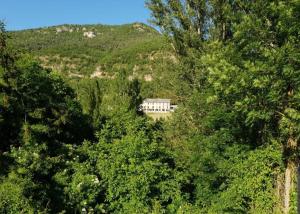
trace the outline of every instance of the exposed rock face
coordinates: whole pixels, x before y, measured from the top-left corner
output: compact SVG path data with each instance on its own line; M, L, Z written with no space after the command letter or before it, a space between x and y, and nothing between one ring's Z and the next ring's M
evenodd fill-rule
M141 24L135 24L132 26L140 32L144 32L145 30Z
M73 29L71 28L69 28L65 26L60 26L62 27L57 27L56 30L57 35L58 33L67 32L73 32Z
M137 78L138 78L138 74L135 70L133 73L133 74L128 76L128 80L131 81L132 81Z
M96 67L96 69L93 74L90 75L90 78L94 78L107 79L114 79L115 77L114 75L110 75L110 74L104 71L103 71L101 66L97 66L99 67Z
M149 82L153 81L153 78L151 74L146 74L148 75L144 75L144 80L147 82Z
M94 32L90 31L89 32L85 32L84 31L83 36L88 38L92 38L96 37L96 34Z
M75 77L80 78L84 78L84 75L75 73L69 73L69 77Z
M107 79L115 79L115 76L113 75L109 75L108 73L101 71L97 71L90 75L90 78L94 78Z
M61 33L62 31L62 29L60 28L56 28L56 33Z
M106 76L106 74L104 72L100 71L96 71L92 74L91 74L90 78L102 78Z

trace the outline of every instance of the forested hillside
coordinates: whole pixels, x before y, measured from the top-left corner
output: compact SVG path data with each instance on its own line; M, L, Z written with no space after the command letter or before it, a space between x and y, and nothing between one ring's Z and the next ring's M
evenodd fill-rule
M144 83L142 87L142 93L144 97L175 97L172 91L171 87L174 69L172 65L177 63L177 59L171 50L171 46L164 37L155 29L147 25L140 23L129 24L117 26L103 25L64 25L45 28L25 30L21 31L9 32L10 37L9 44L22 52L30 52L39 63L45 68L49 68L62 74L67 78L73 81L74 88L78 90L77 83L84 79L102 79L103 81L115 79L118 74L122 72L130 80L137 79Z
M299 166L300 113L300 0L268 0L246 1L200 0L188 1L147 0L146 4L152 15L152 22L161 30L162 34L147 26L139 23L120 26L84 25L68 25L6 33L4 23L0 27L0 213L173 213L202 214L245 213L260 214L297 213L297 170ZM144 97L170 97L180 105L168 120L152 120L137 109Z
M19 49L23 49L31 52L41 61L43 65L51 67L67 74L89 75L93 74L97 70L110 73L117 69L128 66L132 70L134 65L145 64L149 57L154 52L164 51L164 41L161 35L154 29L144 24L131 24L118 26L100 25L64 25L52 27L20 31L10 33L14 45Z

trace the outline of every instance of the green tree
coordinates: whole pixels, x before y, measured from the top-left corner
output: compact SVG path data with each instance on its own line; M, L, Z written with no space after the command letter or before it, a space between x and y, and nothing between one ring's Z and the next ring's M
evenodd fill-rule
M18 194L24 193L24 197L28 197L30 203L36 210L45 211L50 210L54 212L62 210L65 205L60 201L60 196L63 191L63 187L59 186L54 182L53 177L56 173L66 168L66 161L70 158L68 145L76 145L81 144L84 139L92 139L93 133L87 117L83 115L80 105L75 99L75 95L72 89L56 74L44 69L35 62L30 57L22 56L16 60L12 69L3 70L1 78L3 84L1 86L1 97L5 98L1 101L1 117L3 121L1 128L1 134L3 138L1 148L5 151L4 158L7 171L9 177L3 177L4 181L13 175L17 177L21 184L25 182L32 181L31 185L21 185ZM11 201L10 207L19 206L15 201Z
M178 119L186 123L197 132L192 133L186 132L201 149L198 153L193 153L197 158L196 164L200 162L204 164L205 159L201 158L206 149L211 155L216 147L222 151L229 149L234 145L241 149L239 153L251 155L251 157L264 158L264 152L276 147L277 152L271 153L271 171L263 175L258 188L254 194L247 190L248 184L231 177L219 177L220 170L228 168L220 163L236 154L234 151L231 155L218 154L222 157L212 156L213 165L208 165L207 170L200 174L208 182L203 186L212 186L216 191L213 195L224 193L230 198L230 186L237 181L240 190L246 193L241 200L218 212L232 211L241 212L254 212L255 208L260 207L262 213L269 213L273 206L277 207L287 214L289 210L294 213L295 205L291 197L295 191L293 184L296 166L298 161L299 121L299 28L299 1L202 1L206 12L201 14L203 20L207 20L207 29L205 37L197 37L198 43L191 43L188 35L194 35L191 23L196 18L186 13L194 1L169 1L155 0L147 2L152 11L155 21L166 33L174 43L175 47L181 58L183 70L181 74L185 77L187 72L190 78L183 78L189 85L192 92L183 108L186 106L189 118L183 115ZM226 130L229 140L223 148L222 137L217 134ZM263 200L257 200L255 195L262 194L272 202L266 206ZM269 193L275 192L276 187L281 193L272 199ZM259 171L263 172L263 166L253 162ZM244 173L243 165L238 165L239 173ZM249 182L259 175L251 174L252 178L248 177ZM236 163L230 158L233 170ZM220 204L225 202L228 198L222 198ZM267 188L262 184L271 182ZM207 191L212 194L213 188ZM200 106L201 110L194 106ZM220 144L215 146L209 144ZM179 40L181 45L177 45Z
M99 143L92 145L89 151L94 151L91 160L96 160L95 165L99 174L99 178L104 182L106 189L105 200L107 203L106 207L107 211L115 213L148 213L156 209L158 213L165 212L175 213L184 204L189 205L185 199L189 196L187 192L181 191L181 187L185 182L184 177L181 172L177 169L172 155L163 144L162 137L162 131L159 124L152 124L141 118L127 120L118 118L112 125L108 124L98 133L99 139ZM116 133L116 127L120 127L119 133ZM116 125L120 123L124 125ZM110 127L114 127L113 131Z
M23 180L18 178L15 174L11 174L10 176L3 181L1 179L0 186L0 212L3 213L11 214L16 213L34 213L34 207L31 203L30 198L29 200L30 195L25 191L34 185L31 180Z

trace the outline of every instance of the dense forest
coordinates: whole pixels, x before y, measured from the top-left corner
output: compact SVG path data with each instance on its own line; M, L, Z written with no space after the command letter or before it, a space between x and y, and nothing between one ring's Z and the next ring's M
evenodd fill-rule
M160 32L146 25L137 23L123 26L92 25L88 26L67 25L8 33L1 21L0 28L0 213L185 213L190 214L199 213L251 213L255 214L284 213L297 213L297 170L299 166L300 109L300 0L259 0L255 1L199 0L147 0L146 4L152 14L152 22ZM168 120L153 120L137 110L143 98L168 96L177 102L178 108ZM99 75L93 76L96 71Z

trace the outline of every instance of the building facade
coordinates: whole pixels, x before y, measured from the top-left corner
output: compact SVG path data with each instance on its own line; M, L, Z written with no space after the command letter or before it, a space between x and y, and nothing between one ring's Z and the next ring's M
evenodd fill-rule
M177 106L175 105L171 105L171 100L169 99L145 99L141 105L140 106L140 110L146 113L150 112L165 113L174 111Z

